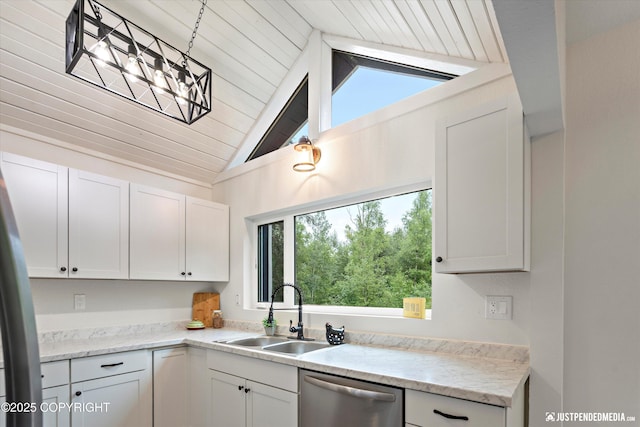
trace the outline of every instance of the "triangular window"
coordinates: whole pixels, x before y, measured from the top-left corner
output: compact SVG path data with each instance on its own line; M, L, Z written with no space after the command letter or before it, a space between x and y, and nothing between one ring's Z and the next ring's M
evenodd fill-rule
M340 51L334 50L332 56L332 126L336 126L377 110L393 103L457 77L451 74L418 68ZM246 161L251 160L290 144L297 142L302 135L308 135L308 76L305 77Z
M413 95L436 86L456 77L455 75L417 68L334 50L332 63L333 71L332 126L334 127L382 108Z

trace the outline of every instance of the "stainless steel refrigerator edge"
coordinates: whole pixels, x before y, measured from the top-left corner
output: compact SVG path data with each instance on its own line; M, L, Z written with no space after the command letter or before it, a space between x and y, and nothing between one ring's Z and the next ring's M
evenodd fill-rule
M40 410L42 399L40 360L34 310L29 279L22 247L4 179L0 170L0 326L4 359L5 379L8 405L0 416L6 416L6 426L11 427L42 427L42 414ZM11 406L11 402L22 404ZM24 403L29 405L26 409Z

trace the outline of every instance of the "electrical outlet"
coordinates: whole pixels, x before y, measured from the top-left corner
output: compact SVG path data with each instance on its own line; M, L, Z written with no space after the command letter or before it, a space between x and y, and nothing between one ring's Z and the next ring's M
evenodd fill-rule
M489 319L493 319L508 320L512 319L512 296L486 296L485 313L485 318Z
M74 294L74 310L79 311L84 311L86 308L86 295L84 294Z

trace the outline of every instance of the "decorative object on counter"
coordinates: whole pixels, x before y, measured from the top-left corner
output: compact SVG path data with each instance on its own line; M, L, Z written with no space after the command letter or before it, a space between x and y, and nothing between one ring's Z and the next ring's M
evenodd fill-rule
M211 111L212 93L211 69L189 56L207 0L203 0L186 53L182 52L104 6L93 0L77 0L66 21L66 53L65 69L66 73L187 124L191 124Z
M418 297L412 297L410 298L403 298L403 317L411 318L424 319L425 317L425 313L426 299Z
M326 328L326 338L328 343L332 345L339 345L344 343L345 326L343 326L340 328L334 328L331 324L327 322L325 326Z
M320 148L316 147L310 139L306 136L302 136L297 144L295 144L294 149L297 153L296 158L296 162L293 166L293 170L300 172L310 172L314 170L321 157L321 152Z
M265 335L270 336L276 335L275 334L277 326L277 321L276 319L272 317L271 320L268 315L267 317L266 317L262 320L263 328L264 326Z
M201 320L206 327L213 327L213 319L212 315L214 310L220 310L220 297L218 293L193 293L192 314L192 320Z
M192 320L187 324L186 328L190 330L200 330L205 328L205 326L202 321L196 320Z
M217 329L221 328L224 326L224 322L221 310L213 310L212 319L212 326Z

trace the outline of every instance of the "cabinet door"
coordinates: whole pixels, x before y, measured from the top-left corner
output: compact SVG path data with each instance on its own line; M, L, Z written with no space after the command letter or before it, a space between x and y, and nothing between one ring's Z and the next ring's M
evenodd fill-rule
M211 424L207 422L210 403L210 382L206 360L207 350L200 348L192 347L188 347L189 363L189 376L188 399L190 418L190 425L193 427L209 427Z
M154 412L154 427L186 427L190 425L187 403L189 371L188 364L187 348L178 348L174 349L153 351L153 390Z
M250 381L247 381L246 386L249 391L246 396L247 427L296 427L298 424L298 394Z
M77 170L70 169L69 177L69 277L96 278L128 279L129 241L129 182Z
M93 410L84 410L72 411L71 416L72 425L76 427L80 426L85 427L151 427L152 411L152 392L149 381L144 376L149 374L145 371L137 372L113 376L72 384L71 389L72 404L80 404L82 408L92 408Z
M525 214L525 162L525 148L522 111L517 96L511 96L446 119L438 124L436 144L436 166L434 188L434 264L436 272L445 273L521 270L529 268L525 258Z
M42 402L46 410L43 411L43 427L70 427L70 412L63 404L67 405L69 403L70 393L68 385L42 389L43 398Z
M245 380L241 378L213 370L209 370L210 388L209 420L207 425L214 427L242 427L246 425L245 408L245 394L246 396Z
M67 225L68 217L67 213L68 203L67 168L53 164L2 152L1 166L23 246L29 277L67 277L68 257L67 242L68 234Z
M229 268L229 206L190 197L186 197L186 260L187 280L212 281L227 281Z
M183 195L131 183L130 240L130 279L168 280L184 280L186 274L185 265L185 196Z

